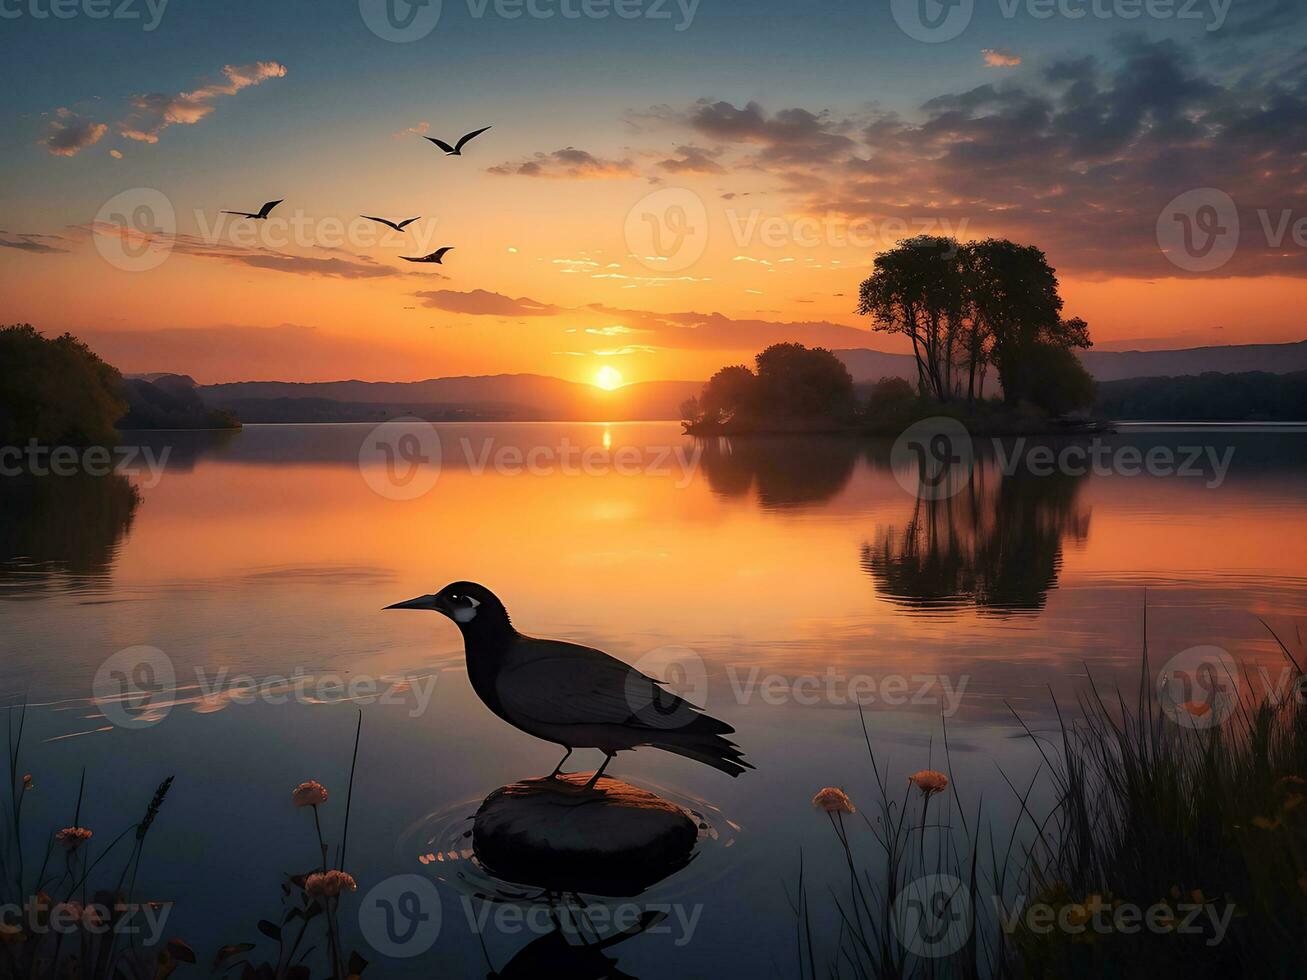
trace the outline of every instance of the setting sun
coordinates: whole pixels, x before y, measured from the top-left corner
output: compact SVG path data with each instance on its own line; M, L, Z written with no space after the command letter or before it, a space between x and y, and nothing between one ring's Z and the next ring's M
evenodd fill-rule
M619 387L623 384L623 379L621 373L611 366L603 366L596 372L594 383L596 386L605 390L613 390Z

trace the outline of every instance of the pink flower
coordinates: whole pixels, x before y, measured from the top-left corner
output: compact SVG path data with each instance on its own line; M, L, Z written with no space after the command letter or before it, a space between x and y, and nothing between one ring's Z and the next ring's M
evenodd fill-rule
M311 780L300 784L293 790L292 795L293 804L297 807L312 806L317 806L325 803L328 797L328 792L322 784L314 780Z
M357 884L352 875L340 870L330 870L326 872L320 872L309 875L305 881L304 887L306 892L315 897L336 897L345 891L357 891Z
M841 789L834 787L827 787L820 790L812 799L813 806L827 813L845 813L852 814L857 811L847 794Z
M934 794L942 791L949 785L949 780L943 773L933 770L922 770L908 777L908 781L919 788L924 796L928 798Z
M55 833L55 839L69 852L75 851L81 844L93 837L92 830L80 827L67 827Z

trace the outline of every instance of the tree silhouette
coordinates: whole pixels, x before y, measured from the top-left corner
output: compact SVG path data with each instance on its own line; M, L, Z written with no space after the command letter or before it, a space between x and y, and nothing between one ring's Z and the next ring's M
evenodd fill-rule
M963 244L951 238L920 236L906 240L875 259L873 274L860 285L858 312L873 317L875 331L906 336L912 343L921 394L943 403L965 396L969 403L983 393L987 366L996 366L1007 404L1028 401L1056 414L1092 403L1093 392L1064 360L1049 351L1091 347L1087 324L1081 319L1062 320L1063 304L1056 275L1040 249L995 239ZM1057 391L1042 380L1040 372L1052 369L1069 385Z
M43 337L30 323L0 327L0 362L5 368L0 374L0 444L19 444L34 439L44 445L111 445L118 441L114 423L126 413L128 406L121 394L122 376L69 333L53 339Z

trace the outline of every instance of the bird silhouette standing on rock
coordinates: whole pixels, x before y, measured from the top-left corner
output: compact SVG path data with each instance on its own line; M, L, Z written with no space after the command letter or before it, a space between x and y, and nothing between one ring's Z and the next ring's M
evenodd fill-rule
M434 610L454 621L463 635L468 674L474 691L492 712L519 730L567 749L551 777L557 777L574 748L598 748L606 758L584 788L593 788L616 752L648 746L693 759L733 776L752 768L736 745L724 737L735 730L667 690L658 681L599 650L564 641L534 638L521 634L513 626L503 603L486 587L470 582L455 582L434 594L421 596L385 608Z

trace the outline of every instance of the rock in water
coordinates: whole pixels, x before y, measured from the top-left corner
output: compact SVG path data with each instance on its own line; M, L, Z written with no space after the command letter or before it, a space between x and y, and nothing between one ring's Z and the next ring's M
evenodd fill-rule
M698 833L698 823L686 810L650 792L613 778L601 778L593 789L584 788L590 774L573 773L556 779L546 778L526 780L498 789L488 796L475 815L472 836L474 854L488 872L503 880L560 892L576 892L615 897L633 896L685 866L692 858Z

